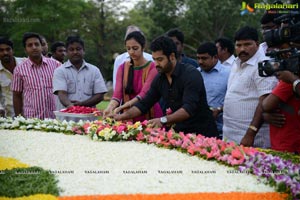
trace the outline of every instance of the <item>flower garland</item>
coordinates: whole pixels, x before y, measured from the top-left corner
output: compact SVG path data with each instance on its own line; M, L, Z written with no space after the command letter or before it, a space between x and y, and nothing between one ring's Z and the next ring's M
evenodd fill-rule
M257 176L262 180L271 185L276 187L279 192L286 192L292 194L293 197L300 198L300 164L294 164L290 161L285 161L279 157L275 157L259 151L256 148L240 146L232 142L228 142L213 138L208 138L201 135L177 133L171 130L166 132L164 129L153 129L147 127L147 121L133 123L115 122L110 119L83 124L84 133L90 136L93 140L107 141L130 140L134 139L138 141L155 144L160 147L171 148L176 148L180 151L188 153L192 155L198 155L206 159L214 159L230 166L239 166L239 170L245 172L252 173Z
M18 116L13 119L11 118L0 118L0 129L8 129L29 130L36 130L50 132L58 132L68 134L74 134L72 129L74 125L82 126L85 122L81 120L79 122L69 121L70 122L65 121L65 120L61 122L61 121L54 119L48 119L42 120L35 118L31 118L27 119L21 116Z
M201 135L177 133L171 130L166 132L164 129L154 129L147 127L147 121L134 123L130 122L116 122L109 118L92 122L85 122L81 121L76 123L71 121L70 122L46 119L47 120L30 119L26 119L22 117L18 117L14 119L10 119L0 118L0 129L15 129L28 130L33 129L37 130L61 132L69 134L77 134L90 136L92 140L101 141L107 141L136 140L141 142L152 143L160 147L173 148L191 155L196 155L206 159L215 160L226 165L239 167L238 169L242 171L246 171L257 176L263 181L276 187L278 191L290 193L294 198L300 198L300 165L285 161L279 157L274 156L261 152L254 148L240 146L232 142L228 142L212 138L207 138Z
M143 194L121 195L93 195L79 196L73 197L75 196L65 197L59 197L59 200L137 200L141 199L146 200L197 200L201 199L210 200L225 200L223 199L232 200L238 200L242 199L253 200L261 199L268 200L282 200L287 198L287 194L273 193L255 193L235 192L231 192L227 193L191 193L185 194L187 193L181 194Z
M27 168L30 166L17 160L13 158L4 157L0 157L0 170L8 170L16 168Z
M292 193L293 197L300 198L300 175L299 177L300 169L300 164L295 164L290 161L282 160L280 157L266 154L258 151L255 155L246 160L244 164L238 167L242 171L250 170L254 175L263 178L265 178L266 182L273 186L277 187L277 191L281 192Z

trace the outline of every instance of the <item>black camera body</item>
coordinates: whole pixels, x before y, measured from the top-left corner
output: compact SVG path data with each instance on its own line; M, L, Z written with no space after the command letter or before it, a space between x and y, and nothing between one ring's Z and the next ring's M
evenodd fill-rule
M278 47L285 43L300 43L300 14L299 10L292 10L288 13L280 16L273 20L277 24L281 23L285 25L277 29L267 31L263 33L264 41L267 43L268 47ZM300 65L299 67L300 61L300 55L299 51L295 48L290 48L288 49L274 50L266 54L266 56L270 56L270 60L266 60L258 63L259 76L265 77L272 76L277 72L287 70L299 76L300 69Z
M290 13L288 14L283 15L274 19L274 22L278 24L282 24L281 23L285 24L285 25L277 29L271 30L264 32L263 37L265 42L267 43L268 47L276 47L284 43L292 42L296 42L300 43L300 15L299 11L290 11Z
M273 76L276 72L281 71L287 70L299 76L300 68L299 62L300 58L300 52L296 51L298 50L294 48L292 49L287 49L276 51L272 51L270 52L265 55L270 57L270 60L266 60L258 63L258 68L259 76L264 77ZM284 57L287 56L287 58L283 59L281 58Z

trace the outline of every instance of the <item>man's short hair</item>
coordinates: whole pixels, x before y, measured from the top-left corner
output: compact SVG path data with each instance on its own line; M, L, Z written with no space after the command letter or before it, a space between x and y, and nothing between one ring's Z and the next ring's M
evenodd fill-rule
M51 52L54 53L55 53L58 47L65 47L65 43L61 41L56 41L58 42L54 42L51 46Z
M176 58L177 58L177 49L176 45L173 40L169 37L163 35L156 38L151 42L150 48L152 52L161 51L163 51L163 54L167 56L168 57L173 53L174 53Z
M220 47L223 49L227 48L227 50L230 54L234 54L234 45L233 41L226 37L221 37L215 40L215 44L218 43L219 43Z
M205 42L203 43L199 46L197 50L197 54L203 54L208 53L211 57L212 55L212 57L217 55L217 48L215 44L211 42Z
M7 37L0 37L0 44L5 44L11 47L12 50L13 48L13 42Z
M37 38L40 42L40 44L42 44L42 40L40 34L32 32L28 32L24 33L22 41L24 48L26 47L26 41L31 38Z
M262 17L260 21L261 24L266 24L272 22L279 26L280 24L280 22L276 22L273 20L277 18L282 15L278 12L278 9L274 10L275 9L271 9L267 11L266 10ZM282 2L280 1L275 1L274 4L276 3L277 4L282 4ZM275 12L272 12L273 11Z
M265 12L262 17L260 21L261 24L266 24L272 22L279 26L280 24L280 22L277 22L273 20L277 18L281 15L276 13L271 13Z
M167 36L172 37L176 37L183 45L184 41L184 36L183 32L176 28L172 29L171 28L168 32L167 30L167 34L166 32Z
M241 40L251 40L258 41L258 33L256 29L252 27L248 26L246 26L241 28L235 33L234 42Z
M69 45L75 43L79 43L83 48L84 50L84 42L80 37L75 35L76 36L68 36L67 39L66 43L66 47L67 49Z

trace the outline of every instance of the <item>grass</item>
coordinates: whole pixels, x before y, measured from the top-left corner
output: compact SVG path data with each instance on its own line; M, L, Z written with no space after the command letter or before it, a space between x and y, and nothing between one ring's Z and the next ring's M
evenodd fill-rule
M58 180L56 179L55 175L50 173L50 172L39 167L30 167L28 168L16 168L9 170L2 170L3 174L1 174L0 179L1 184L0 189L0 196L11 197L18 197L27 196L35 194L51 194L55 196L59 195L60 190L57 185Z

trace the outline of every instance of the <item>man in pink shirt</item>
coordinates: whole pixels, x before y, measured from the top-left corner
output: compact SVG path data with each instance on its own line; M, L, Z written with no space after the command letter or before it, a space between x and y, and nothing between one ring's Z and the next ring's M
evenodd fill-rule
M40 35L36 33L25 33L23 36L23 45L28 56L28 58L20 65L15 68L13 76L13 80L11 88L13 92L13 101L15 116L22 115L27 118L37 118L41 119L48 118L56 118L53 112L55 109L55 100L54 96L52 92L52 80L54 71L57 67L61 65L58 61L42 56L42 47L41 45L42 41Z

